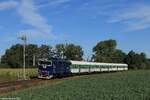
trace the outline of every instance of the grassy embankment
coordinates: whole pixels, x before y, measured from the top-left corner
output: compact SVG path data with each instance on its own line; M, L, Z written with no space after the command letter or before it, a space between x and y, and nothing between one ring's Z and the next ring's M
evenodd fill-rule
M61 80L57 83L52 85L50 84L45 85L36 87L30 88L7 94L3 97L18 97L22 99L20 100L149 100L150 98L150 70L140 70L138 71L130 71L115 73L100 74L92 75L88 75L75 78L72 78Z
M3 69L5 68L0 68L0 77L22 77L23 75L23 69L13 69L9 68ZM31 76L37 76L37 72L38 73L36 68L29 68L31 69L26 69L26 74L29 78L29 76L33 77Z

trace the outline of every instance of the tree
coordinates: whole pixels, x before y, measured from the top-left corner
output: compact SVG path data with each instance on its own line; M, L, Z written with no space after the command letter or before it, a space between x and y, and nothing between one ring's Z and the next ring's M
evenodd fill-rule
M52 48L51 46L45 45L41 45L38 49L38 58L49 58L51 56Z
M122 51L118 49L116 49L117 43L115 40L109 39L111 40L107 40L99 42L97 44L93 49L94 54L92 58L94 61L99 62L104 62L115 63L113 62L119 63L123 62L123 58L124 59L126 54Z
M8 49L7 49L5 53L2 57L2 59L1 59L3 64L6 64L13 68L18 68L23 66L23 46L21 44L17 44L15 45L14 45ZM33 65L33 56L37 56L38 48L38 46L33 44L28 44L30 45L26 45L26 66L28 67Z
M66 46L65 55L68 59L73 60L79 60L77 61L83 60L82 56L83 58L83 51L81 47L82 46L71 44L70 44Z
M41 45L39 48L37 45L33 44L30 44L26 45L26 67L32 67L33 63L33 58L36 57L36 62L37 64L37 59L42 58L49 58L53 56L59 55L55 53L57 52L56 51L60 53L62 53L62 50L64 55L65 56L69 59L74 60L82 60L83 52L82 48L80 46L72 44L66 45L61 44L57 45L56 46L57 49L55 50L55 48L54 50L51 46L45 45ZM5 54L3 55L1 59L1 63L8 65L12 68L21 68L23 65L23 46L21 44L18 44L14 45L8 49L7 49Z
M82 56L83 58L83 51L81 46L72 44L64 45L66 44L57 44L56 47L55 47L58 54L58 55L62 56L62 55L66 57L67 59L74 60L79 60L79 61L83 59Z
M22 45L18 44L15 44L17 45L13 45L9 50L8 48L3 56L2 55L1 61L3 64L7 64L13 68L17 67L18 68L22 66L23 60L23 49Z
M35 59L35 63L37 63L37 59L42 58L49 58L51 56L51 52L52 48L51 46L43 45L41 45L38 49L38 45L33 44L30 44L26 45L26 67L32 67L33 65L33 58L37 58ZM15 44L17 45L14 45L10 48L6 50L6 53L2 56L1 61L4 64L8 65L13 68L18 68L23 66L23 46L19 44Z
M131 69L144 69L149 68L149 63L146 57L145 53L135 53L134 51L130 51L124 60L124 62L128 64L130 70Z
M66 46L67 45L62 44L58 44L54 47L56 48L56 52L59 57L65 56Z
M126 56L126 52L125 54L122 50L116 49L112 55L112 57L111 58L114 63L124 63L124 60Z
M26 65L29 66L33 66L33 62L34 58L36 58L37 58L38 54L38 46L34 44L30 44L26 46ZM36 60L36 59L35 59L35 60Z
M55 46L58 53L65 52L66 46L67 45L62 44L58 44Z

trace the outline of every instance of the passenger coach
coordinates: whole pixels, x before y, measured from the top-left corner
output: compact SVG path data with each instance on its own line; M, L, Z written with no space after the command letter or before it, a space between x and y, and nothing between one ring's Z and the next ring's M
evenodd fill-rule
M89 62L79 61L75 61L64 59L53 58L49 59L40 59L38 62L38 73L39 73L38 77L41 78L45 78L49 79L55 76L61 76L75 73L76 74L84 73L101 72L119 71L123 71L128 70L128 66L127 64L111 63L103 63Z

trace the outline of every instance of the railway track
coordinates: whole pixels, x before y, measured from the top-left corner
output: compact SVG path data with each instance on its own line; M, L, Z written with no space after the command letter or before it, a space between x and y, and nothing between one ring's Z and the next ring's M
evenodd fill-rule
M16 90L18 90L24 88L29 87L40 84L44 81L43 80L37 79L28 79L30 80L26 80L12 81L8 82L0 83L0 94L6 93L9 92Z
M49 80L45 80L36 78L27 80L19 80L6 82L0 83L0 95L2 95L6 93L22 89L30 87L35 86L46 84L55 84L61 81L62 80L71 78L73 77L65 77L67 78L63 77L65 78L57 78Z
M43 84L48 84L46 83L51 84L55 84L61 81L61 80L73 78L75 77L62 77L60 78L56 78L49 80L45 80L36 78L27 80L17 80L0 83L0 95L2 95L6 93L22 89L34 86L42 85Z

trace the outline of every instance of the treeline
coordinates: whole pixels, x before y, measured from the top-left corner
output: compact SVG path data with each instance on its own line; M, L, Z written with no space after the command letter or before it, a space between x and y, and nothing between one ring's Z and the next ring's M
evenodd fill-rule
M110 63L126 63L128 64L130 69L149 69L150 67L150 59L147 58L145 53L137 53L131 50L128 54L127 54L121 50L116 48L117 47L117 43L116 40L114 40L110 39L110 40L101 41L96 44L93 48L93 53L92 57L87 61L101 62ZM39 46L34 44L28 44L26 47L26 66L31 67L35 66L36 63L39 58L59 57L68 58L66 59L73 60L77 60L79 61L84 60L83 57L84 52L81 46L73 44L57 44L56 46L52 47L53 46L43 45ZM23 62L23 48L21 44L17 44L15 45L14 45L8 49L7 49L5 53L1 58L1 63L6 66L8 66L12 68L19 68L22 66Z
M43 58L57 57L61 57L64 56L64 58L75 60L83 60L83 52L82 48L78 45L70 44L65 45L63 44L59 44L54 47L47 45L43 45L39 46L35 44L29 44L27 45L26 46L26 66L28 67L32 67L36 66L37 62L38 59ZM19 68L23 66L23 46L21 44L17 44L10 47L10 48L6 50L5 54L1 57L1 65L6 66L8 66L12 68Z
M127 54L121 50L116 48L117 47L117 43L116 40L109 39L111 40L102 41L97 43L97 44L93 49L94 55L93 53L92 60L92 61L101 62L117 63L125 63L129 65L129 69L149 69L150 67L150 60L147 58L145 53L141 52L142 53L137 53L132 50L128 53Z

